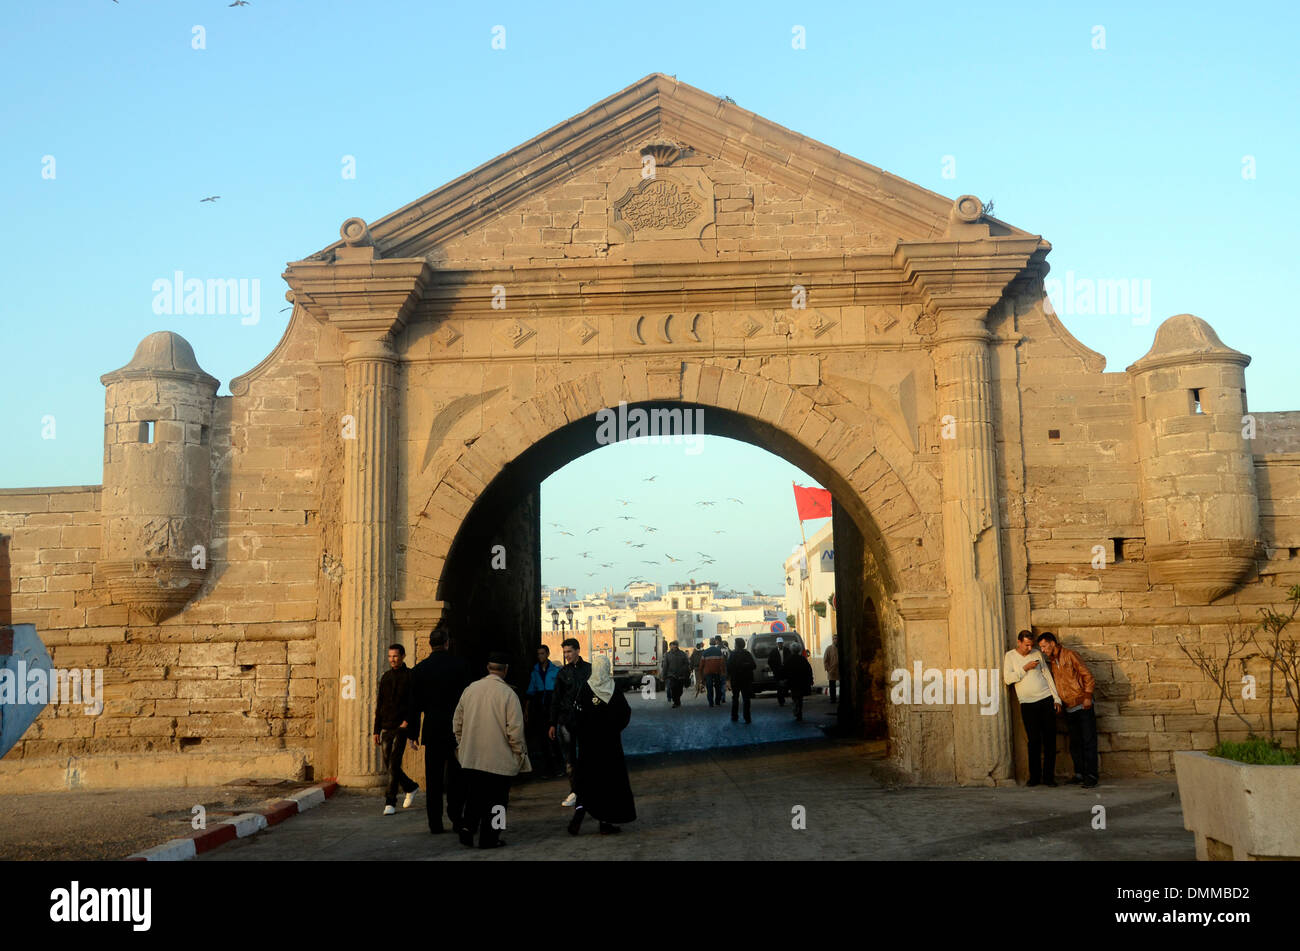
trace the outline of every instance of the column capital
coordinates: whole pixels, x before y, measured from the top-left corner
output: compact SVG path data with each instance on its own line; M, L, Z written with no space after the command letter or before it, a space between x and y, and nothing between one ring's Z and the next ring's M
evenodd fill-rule
M1038 236L984 238L967 241L950 240L900 243L894 252L894 265L900 271L904 283L911 285L939 325L938 339L968 339L976 336L975 324L983 325L989 311L1001 298L1008 285L1023 274L1032 262L1035 266L1046 253L1045 243Z
M282 276L292 289L286 297L320 322L333 326L347 335L369 338L400 334L431 280L432 269L424 258L380 259L375 256L373 247L340 249L333 260L307 260L290 263Z

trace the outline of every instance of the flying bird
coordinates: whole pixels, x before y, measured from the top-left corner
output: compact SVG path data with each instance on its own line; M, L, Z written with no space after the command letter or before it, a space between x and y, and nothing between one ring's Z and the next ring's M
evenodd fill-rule
M670 563L674 563L683 560L672 556L669 553L664 555L669 559Z
M735 502L739 504L745 504L742 502L743 501L736 498L728 498L728 502L729 501Z
M567 536L573 537L573 533L565 531L562 531L557 534Z
M647 526L643 526L644 530L647 532L655 532L658 530L655 528Z
M644 564L657 565L661 564L660 563L656 561L643 561Z
M238 7L248 5L250 5L249 0L233 0L235 1L227 5L230 7Z
M601 563L600 566L602 568L608 568L613 567L613 563Z
M645 547L645 543L637 543L632 545L632 547L637 548L643 548Z
M629 516L619 516L618 518L622 520L635 520L635 517Z
M591 554L590 550L585 552L579 553L579 556L583 558L590 558Z
M652 476L647 478L643 479L643 481L648 482L652 482L658 477L654 476Z
M717 503L713 501L699 501L696 505L707 506L711 506Z
M589 534L600 530L600 527L597 527L587 530L587 534Z
M617 499L622 505L626 506L630 504L630 500L618 499Z
M714 534L726 534L725 530L716 530L715 529Z
M707 559L711 557L711 556L706 553L700 552L697 549L697 553L701 555L702 557Z
M201 203L206 202L212 202L219 199L222 196L217 195L213 196L206 197L200 200Z

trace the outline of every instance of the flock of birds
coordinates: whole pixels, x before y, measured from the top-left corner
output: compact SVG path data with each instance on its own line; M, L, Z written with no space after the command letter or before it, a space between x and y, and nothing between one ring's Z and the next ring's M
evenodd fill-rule
M716 563L716 559L708 553L696 550L700 563L689 570L691 574ZM640 554L639 550L647 547L647 542L624 538L623 543L632 553ZM664 552L661 557L667 560L667 564L672 565L696 559L688 559ZM550 522L550 526L555 529L558 536L577 537L574 532L562 529L560 523ZM596 565L601 569L612 569L619 563L626 563L622 558L615 561L597 561ZM642 558L640 564L659 567L664 565L665 561ZM660 531L657 527L642 523L640 527L646 536ZM634 577L623 584L623 589L639 583L650 583L640 577ZM588 529L583 533L584 537L603 531L608 527L599 525ZM575 553L582 559L591 560L596 556L593 551L587 550ZM694 504L705 508L717 505L717 500L700 500ZM633 522L639 521L634 515L618 515L615 519ZM618 498L618 502L625 507L633 504L632 500ZM744 505L741 499L730 497L724 501ZM600 571L587 572L588 579L597 576ZM657 476L649 476L641 481L654 482ZM726 534L725 530L713 530L714 535ZM558 560L558 556L547 556L546 561Z

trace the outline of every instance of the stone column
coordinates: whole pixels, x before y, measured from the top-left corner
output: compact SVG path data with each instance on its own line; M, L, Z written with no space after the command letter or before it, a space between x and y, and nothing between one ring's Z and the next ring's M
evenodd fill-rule
M344 358L347 417L339 423L344 446L343 533L343 579L341 595L340 677L355 677L355 699L340 700L338 778L343 785L372 786L381 784L379 752L372 739L374 704L378 680L384 671L385 649L392 640L391 605L394 595L394 557L391 527L395 497L394 427L396 410L395 369L397 358L388 335L353 337Z
M962 309L942 313L934 355L941 425L946 425L941 442L943 483L942 506L946 571L950 597L949 627L950 661L952 668L997 671L996 714L984 715L976 698L954 706L954 742L957 781L962 784L990 784L1011 777L1013 767L1005 690L1000 675L1006 640L995 457L995 435L992 415L988 339L983 309Z

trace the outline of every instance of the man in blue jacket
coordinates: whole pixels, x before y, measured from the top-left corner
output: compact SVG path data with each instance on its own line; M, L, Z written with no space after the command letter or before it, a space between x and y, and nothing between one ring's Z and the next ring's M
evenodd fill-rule
M537 762L538 775L554 778L565 775L557 741L548 738L556 679L560 668L549 661L549 648L542 644L536 650L537 662L531 670L529 685L526 692L526 730L530 747Z

